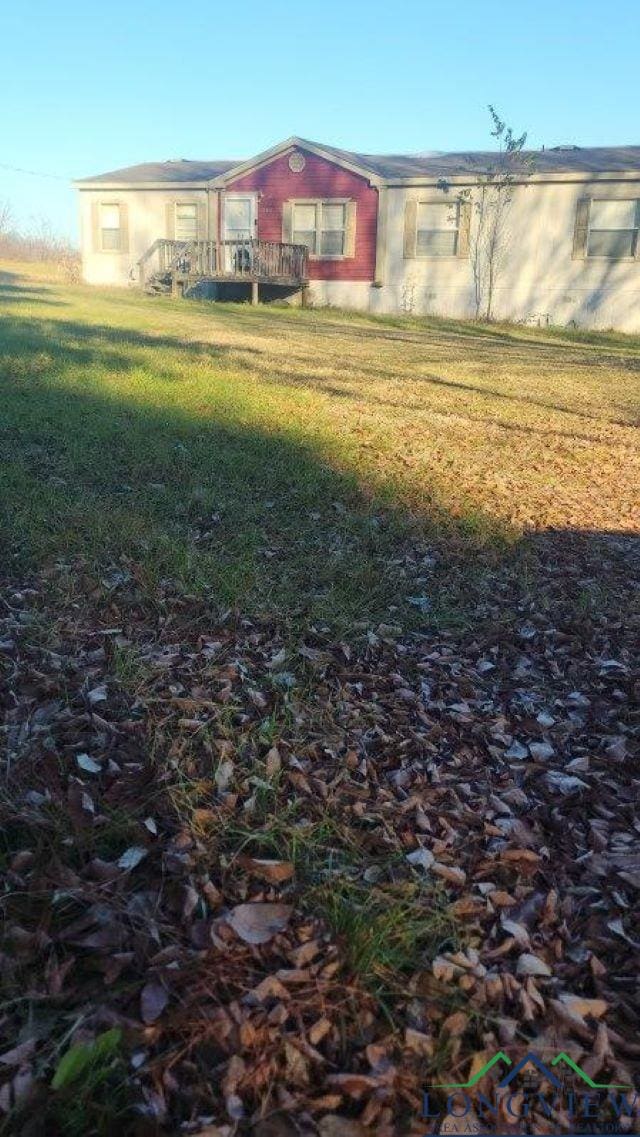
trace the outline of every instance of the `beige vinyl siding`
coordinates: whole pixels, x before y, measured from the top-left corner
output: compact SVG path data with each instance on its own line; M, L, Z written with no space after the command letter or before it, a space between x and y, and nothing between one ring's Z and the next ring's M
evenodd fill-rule
M472 203L468 200L461 200L459 204L459 226L457 254L459 258L468 259L470 248L470 236L472 216Z
M573 244L573 259L584 259L586 255L588 232L590 198L584 197L579 200L576 207L576 211Z
M405 259L415 258L416 254L417 228L417 210L418 204L416 199L407 199L405 206L404 229L403 250Z
M175 201L168 201L165 205L165 236L167 240L175 240Z

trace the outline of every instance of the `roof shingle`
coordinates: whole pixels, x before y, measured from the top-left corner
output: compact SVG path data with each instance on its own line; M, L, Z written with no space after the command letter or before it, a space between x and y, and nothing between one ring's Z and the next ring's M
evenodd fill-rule
M324 150L370 170L381 177L390 179L421 176L438 177L450 177L481 173L496 165L502 155L495 151L433 152L411 155L375 155L346 151L323 145ZM617 147L564 147L522 152L512 165L537 174L554 173L608 173L640 171L640 146L621 146Z
M80 183L85 182L126 183L165 182L170 183L196 181L207 182L239 164L239 160L182 160L144 163L80 179Z
M386 180L421 177L441 178L477 175L496 165L501 155L493 151L433 152L410 155L376 155L344 150L323 144L311 143L314 147ZM619 146L615 147L564 147L522 152L511 167L539 175L571 173L591 174L640 172L640 146ZM81 179L78 183L117 183L121 184L207 182L241 165L241 160L174 160L145 163ZM298 139L298 144L303 148L306 140Z

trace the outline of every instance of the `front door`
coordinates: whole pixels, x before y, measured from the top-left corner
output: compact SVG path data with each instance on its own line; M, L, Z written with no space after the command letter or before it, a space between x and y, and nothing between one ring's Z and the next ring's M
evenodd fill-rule
M228 242L238 242L252 239L257 236L257 201L255 193L254 194L225 195L223 211L223 241ZM229 245L226 251L226 270L230 272L237 271L249 256L249 249L243 250L241 245Z

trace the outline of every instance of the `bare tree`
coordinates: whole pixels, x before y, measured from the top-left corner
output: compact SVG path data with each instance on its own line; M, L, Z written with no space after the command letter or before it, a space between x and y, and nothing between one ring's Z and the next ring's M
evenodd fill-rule
M0 240L13 230L13 210L10 202L5 199L0 199Z
M493 123L492 136L499 141L499 151L493 161L478 172L474 187L462 191L460 198L471 202L472 219L469 243L470 260L473 274L475 311L476 318L492 319L496 284L507 252L509 237L508 220L515 183L530 175L533 169L532 157L522 153L527 137L526 132L517 136L490 104L488 109Z
M38 261L51 263L59 274L73 283L80 279L80 262L77 249L65 238L57 235L48 219L44 217L31 218L30 226L25 232L16 225L11 203L3 199L0 203L0 255L8 260L34 262Z

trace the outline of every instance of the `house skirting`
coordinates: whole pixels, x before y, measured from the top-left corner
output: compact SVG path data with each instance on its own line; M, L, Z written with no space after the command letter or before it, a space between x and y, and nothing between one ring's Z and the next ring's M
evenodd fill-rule
M541 287L533 290L529 282L521 290L510 287L495 287L491 316L496 320L538 326L570 326L598 330L615 329L629 333L640 333L640 289L613 287ZM379 314L403 314L468 320L476 318L476 307L472 287L423 286L391 285L369 291L368 311ZM360 307L358 303L345 303L344 307Z

